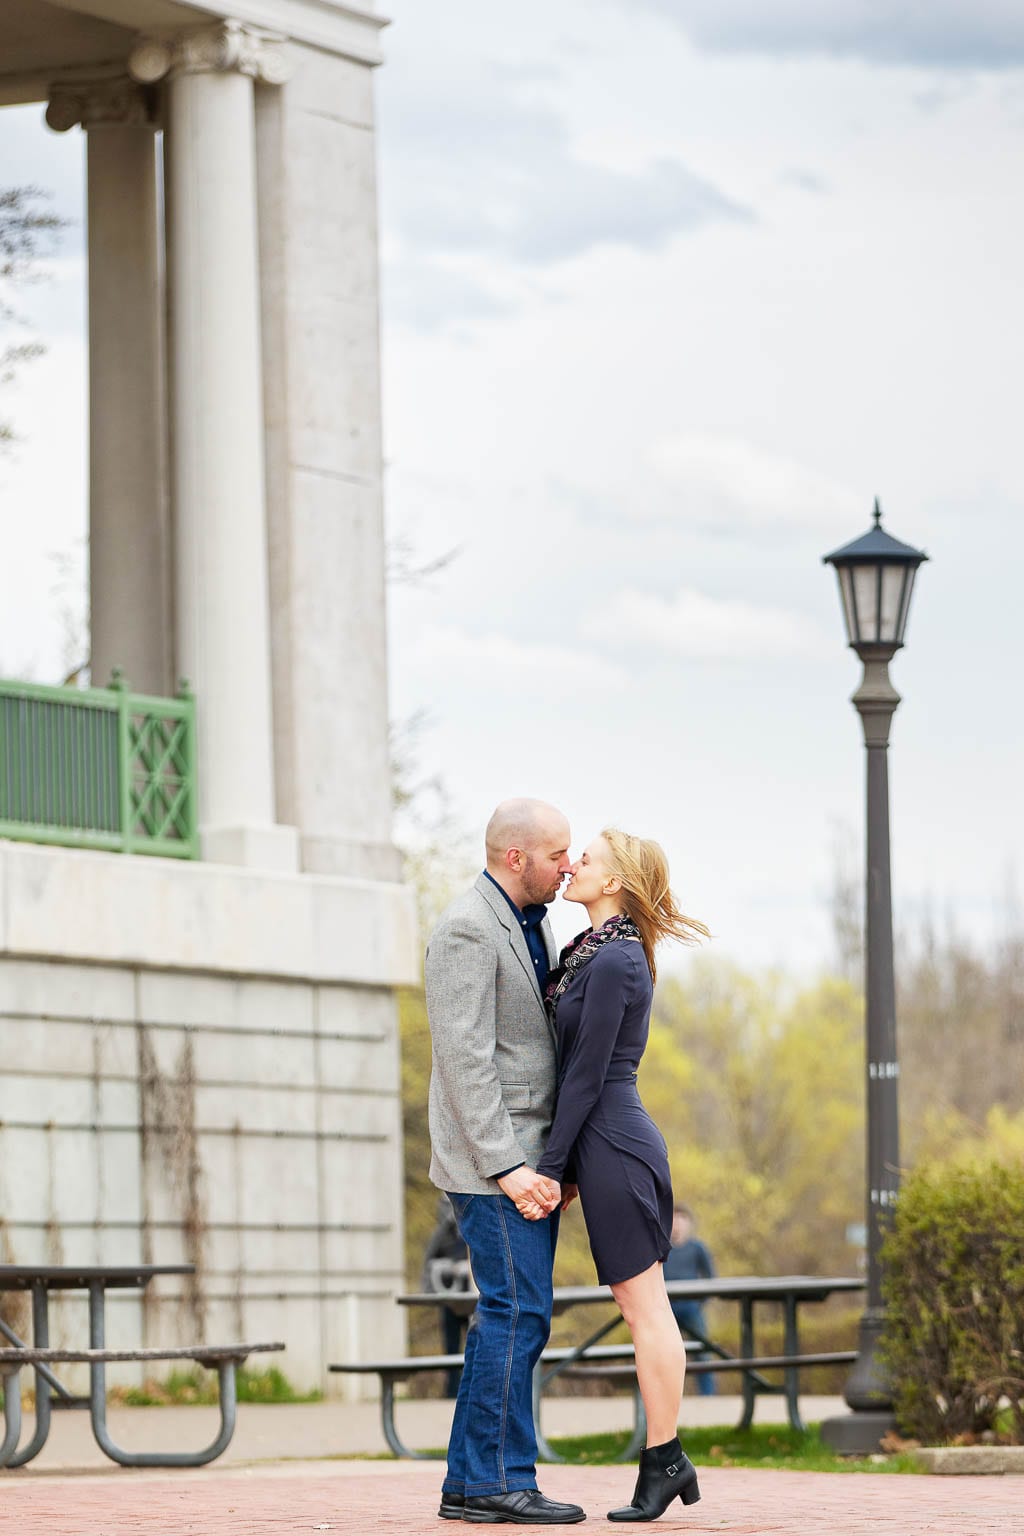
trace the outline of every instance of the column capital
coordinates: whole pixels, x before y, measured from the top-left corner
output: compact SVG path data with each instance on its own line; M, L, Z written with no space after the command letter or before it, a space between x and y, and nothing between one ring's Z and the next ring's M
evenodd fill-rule
M65 132L79 125L86 129L101 123L156 126L151 93L126 75L86 82L56 83L50 87L45 117L48 126L56 132Z
M129 54L128 67L133 79L143 84L153 84L169 75L236 71L268 84L281 85L290 75L290 65L281 45L283 36L247 26L235 20L227 20L183 33L139 37Z

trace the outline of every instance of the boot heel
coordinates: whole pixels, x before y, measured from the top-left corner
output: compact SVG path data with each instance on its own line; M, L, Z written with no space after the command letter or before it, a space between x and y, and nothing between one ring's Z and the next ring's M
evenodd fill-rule
M679 1496L683 1504L688 1506L699 1502L701 1497L697 1480L695 1479L682 1490L681 1489Z

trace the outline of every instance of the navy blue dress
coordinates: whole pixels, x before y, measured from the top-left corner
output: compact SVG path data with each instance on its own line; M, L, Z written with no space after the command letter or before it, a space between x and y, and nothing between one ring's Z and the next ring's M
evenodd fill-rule
M576 1182L599 1281L610 1285L636 1276L667 1257L671 1246L673 1200L666 1142L641 1102L635 1077L647 1040L654 987L641 943L619 938L602 945L557 1001L558 1095L553 1126L538 1171L563 1183Z

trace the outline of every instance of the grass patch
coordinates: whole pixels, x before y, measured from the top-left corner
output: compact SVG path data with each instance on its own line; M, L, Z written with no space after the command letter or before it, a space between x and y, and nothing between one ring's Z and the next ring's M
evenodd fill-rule
M840 1457L821 1441L818 1426L812 1425L800 1433L786 1425L755 1425L746 1430L730 1427L703 1427L689 1429L680 1437L686 1453L696 1466L749 1467L805 1471L893 1473L919 1473L921 1468L909 1453L855 1459ZM585 1464L609 1464L625 1448L630 1438L628 1432L567 1438L552 1438L551 1445L569 1460Z
M157 1406L199 1404L215 1404L218 1400L218 1382L216 1373L196 1368L186 1371L173 1371L162 1381L147 1381L140 1387L120 1387L108 1389L108 1402L130 1406ZM239 1403L300 1403L321 1401L322 1394L319 1390L303 1393L298 1392L277 1366L255 1371L243 1366L237 1371L237 1395Z

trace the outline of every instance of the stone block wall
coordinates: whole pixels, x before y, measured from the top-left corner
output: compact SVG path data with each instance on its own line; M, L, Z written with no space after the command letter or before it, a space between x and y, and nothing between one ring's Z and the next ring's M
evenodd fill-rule
M392 1297L404 1288L399 1044L394 989L370 982L228 973L11 953L0 928L0 1258L7 1262L196 1264L196 1278L161 1278L146 1293L110 1292L107 1342L125 1345L282 1338L288 1351L275 1359L296 1387L344 1390L325 1364L404 1348L404 1323ZM0 845L0 879L19 890L18 868L64 860L98 860L108 875L142 862L150 900L158 906L166 884L199 874L147 861ZM51 1313L54 1344L83 1344L87 1338L86 1299L76 1294L56 1299ZM274 903L275 885L240 869L230 874L248 886L248 901ZM142 1369L122 1367L113 1379L139 1381ZM344 970L344 942L339 935L338 966Z

